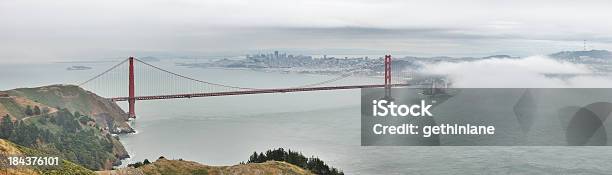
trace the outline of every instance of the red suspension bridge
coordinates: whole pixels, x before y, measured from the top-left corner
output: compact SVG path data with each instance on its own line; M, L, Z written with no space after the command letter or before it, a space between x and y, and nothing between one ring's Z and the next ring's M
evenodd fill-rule
M109 69L78 85L90 90L105 91L107 98L113 101L127 101L129 105L129 110L128 114L130 118L135 118L135 102L141 100L153 100L183 98L225 96L255 94L280 93L295 92L333 90L369 88L387 88L387 96L391 87L408 86L408 84L401 78L405 75L395 76L395 82L392 82L392 64L391 55L385 55L384 60L384 65L377 64L373 65L368 65L343 71L342 75L334 78L319 82L300 86L284 88L259 88L235 86L201 80L193 78L164 69L141 60L131 57L115 65ZM338 82L352 76L365 69L371 69L378 66L384 66L384 84L371 83L367 84L339 84ZM145 89L135 89L137 86ZM141 67L136 68L136 65L141 65Z

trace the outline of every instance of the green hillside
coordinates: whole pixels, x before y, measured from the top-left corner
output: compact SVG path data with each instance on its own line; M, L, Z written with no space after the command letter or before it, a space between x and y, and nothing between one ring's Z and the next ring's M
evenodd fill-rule
M0 139L5 139L20 145L69 160L92 170L107 170L120 163L120 159L129 157L128 153L118 139L110 134L117 133L124 133L133 131L126 121L127 117L123 111L115 103L84 90L79 87L70 85L52 85L35 88L23 88L6 91L10 97L0 97Z

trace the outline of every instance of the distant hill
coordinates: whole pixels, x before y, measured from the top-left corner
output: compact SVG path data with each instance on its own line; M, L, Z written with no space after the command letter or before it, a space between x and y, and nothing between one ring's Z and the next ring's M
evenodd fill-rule
M573 60L590 58L603 59L612 59L612 52L610 52L606 50L592 50L588 51L564 51L551 54L548 56L559 59Z
M490 56L482 57L482 59L486 59L497 58L515 58L517 57L513 57L509 55L492 55Z

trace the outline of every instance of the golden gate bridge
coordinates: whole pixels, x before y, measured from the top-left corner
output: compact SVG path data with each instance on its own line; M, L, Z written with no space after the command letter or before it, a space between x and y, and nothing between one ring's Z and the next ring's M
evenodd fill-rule
M391 55L385 55L384 60L384 65L366 65L362 67L345 70L340 76L323 81L300 86L283 88L260 88L235 86L205 81L170 71L138 59L133 57L124 60L105 71L79 84L79 86L89 90L98 89L114 92L106 98L115 102L120 101L127 101L129 105L128 118L135 118L135 101L186 98L225 96L256 94L283 93L294 92L317 91L349 89L374 88L385 88L388 97L390 94L390 88L395 87L408 86L408 83L403 80L407 74L403 73L393 76L397 78L392 79L392 70L401 70L401 68L396 68L392 69L392 64ZM365 69L372 69L377 66L384 66L384 84L373 83L367 84L336 84L341 80L345 79L354 75L359 71ZM136 87L142 85L151 89L138 89L139 94L146 94L138 96ZM127 89L127 95L123 92ZM160 80L164 78L168 78L165 80ZM137 68L136 65L142 66Z

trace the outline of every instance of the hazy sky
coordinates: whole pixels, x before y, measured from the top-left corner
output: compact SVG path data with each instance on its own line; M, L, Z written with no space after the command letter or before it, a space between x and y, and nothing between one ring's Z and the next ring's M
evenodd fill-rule
M430 55L469 56L482 56L494 54L508 54L520 56L551 53L561 50L582 50L582 40L588 40L589 49L612 49L612 11L612 1L597 1L475 0L471 1L445 0L411 1L405 0L170 0L0 0L0 62L20 62L25 61L91 59L140 55L175 55L196 56L219 55L241 55L264 50L278 49L309 54L385 54L425 56Z

